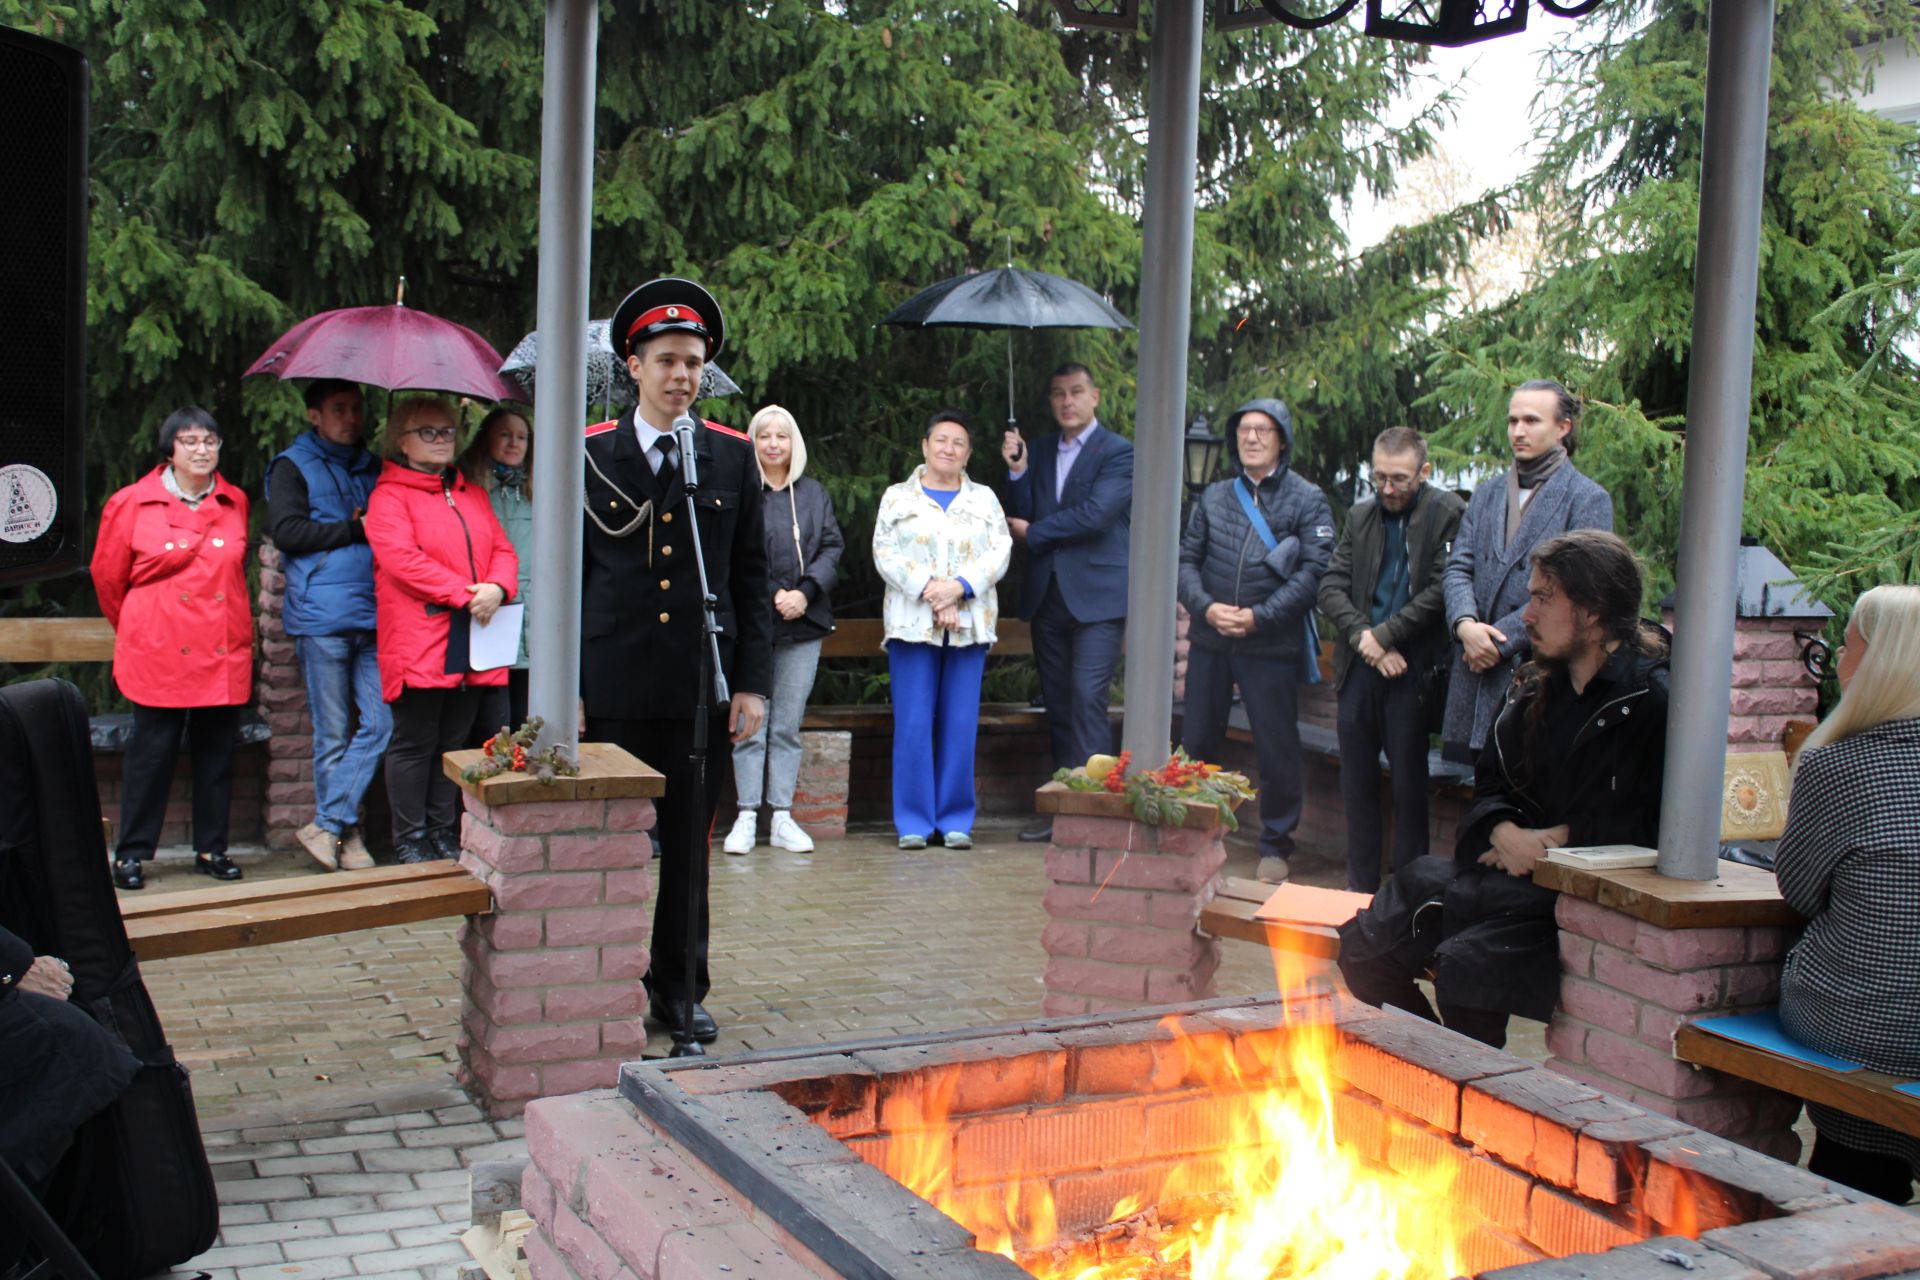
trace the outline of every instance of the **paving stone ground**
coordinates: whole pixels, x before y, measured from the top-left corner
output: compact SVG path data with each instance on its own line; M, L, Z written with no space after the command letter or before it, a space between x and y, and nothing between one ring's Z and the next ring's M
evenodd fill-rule
M218 1246L176 1274L207 1271L214 1280L331 1280L335 1277L449 1278L467 1255L457 1238L467 1225L467 1166L525 1154L518 1121L488 1123L452 1083L459 1012L457 921L447 920L149 964L142 969L176 1052L189 1067L224 1206ZM1013 826L981 826L971 852L897 852L888 831L857 832L803 857L761 847L745 858L714 857L712 1010L724 1028L712 1054L1038 1018L1042 999L1043 846L1019 844ZM1220 995L1262 993L1276 986L1269 955L1252 944L1228 942L1217 980ZM249 854L241 859L254 878L314 874L302 856ZM1344 872L1334 859L1303 851L1294 872L1305 883L1339 885ZM162 891L205 884L180 862L164 858L150 883ZM1515 1052L1544 1059L1539 1025L1516 1022ZM1228 875L1253 875L1251 848L1234 846Z

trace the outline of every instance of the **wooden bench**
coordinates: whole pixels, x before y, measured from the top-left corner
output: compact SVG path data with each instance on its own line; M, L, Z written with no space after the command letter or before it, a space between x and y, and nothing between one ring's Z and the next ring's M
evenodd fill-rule
M360 871L225 885L188 891L122 898L122 910L129 939L141 962L195 955L445 917L488 914L493 910L488 886L452 860L389 866Z
M1215 898L1202 908L1199 923L1200 931L1216 938L1228 938L1254 942L1275 949L1331 960L1339 956L1339 938L1335 929L1319 926L1272 923L1256 920L1254 914L1278 886L1247 878L1224 878Z
M0 663L34 666L52 663L103 663L112 661L114 650L114 630L103 617L28 618L0 618Z
M825 658L853 658L884 659L884 621L879 618L836 618L835 630L824 638L821 656ZM996 621L996 640L991 650L992 656L1031 656L1033 652L1031 630L1029 622L1003 616Z
M1836 1109L1909 1135L1920 1137L1920 1098L1897 1091L1896 1086L1911 1081L1868 1069L1844 1072L1785 1057L1720 1036L1690 1024L1682 1026L1675 1035L1675 1057L1681 1061L1707 1067Z

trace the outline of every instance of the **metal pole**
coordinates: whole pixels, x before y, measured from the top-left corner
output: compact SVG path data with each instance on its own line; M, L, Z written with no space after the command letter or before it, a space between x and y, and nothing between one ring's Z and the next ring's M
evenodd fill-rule
M1710 11L1703 155L1682 507L1677 567L1675 638L1657 867L1661 875L1707 881L1716 876L1735 629L1736 569L1744 497L1774 0L1713 0Z
M528 619L529 713L545 719L541 742L578 746L578 724L582 518L590 234L598 0L548 0L546 21L536 324L540 335L535 382L535 415L540 437L540 463L533 476L532 548L542 588Z
M1153 7L1150 58L1148 163L1145 193L1138 382L1126 650L1124 746L1138 768L1163 765L1170 753L1176 588L1190 321L1203 0L1164 0Z

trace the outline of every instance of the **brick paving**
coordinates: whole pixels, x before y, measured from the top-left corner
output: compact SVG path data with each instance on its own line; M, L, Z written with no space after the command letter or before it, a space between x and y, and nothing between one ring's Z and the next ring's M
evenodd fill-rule
M331 1280L335 1277L450 1277L467 1255L457 1238L467 1225L467 1166L525 1154L519 1121L487 1122L453 1084L454 1038L460 1014L458 921L445 920L144 965L143 971L177 1054L189 1067L221 1193L223 1230L216 1247L177 1274L207 1271L214 1280ZM760 847L744 859L714 855L712 1010L724 1028L711 1054L1038 1018L1043 996L1044 846L1019 844L1012 825L982 825L971 853L897 852L889 833L859 830L804 857ZM1217 979L1219 995L1260 993L1276 986L1267 952L1229 941ZM250 877L312 874L302 855L240 851ZM1337 860L1303 851L1294 870L1303 883L1339 885L1344 873ZM150 882L162 891L204 884L182 862L164 858ZM1516 1023L1516 1052L1544 1059L1538 1024ZM1253 875L1251 847L1234 845L1227 875Z

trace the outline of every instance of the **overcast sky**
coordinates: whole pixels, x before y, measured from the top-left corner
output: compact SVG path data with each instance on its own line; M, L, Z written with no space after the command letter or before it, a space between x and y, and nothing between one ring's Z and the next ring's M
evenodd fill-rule
M1439 134L1440 146L1473 172L1477 186L1467 197L1514 180L1528 165L1533 126L1527 110L1537 91L1539 59L1554 38L1575 26L1575 22L1535 10L1525 32L1460 49L1433 48L1428 76L1421 83L1428 102L1450 83L1465 76L1457 98L1457 119ZM1377 241L1392 227L1394 220L1385 206L1363 199L1352 211L1347 224L1356 249ZM1407 102L1409 116L1421 103Z

